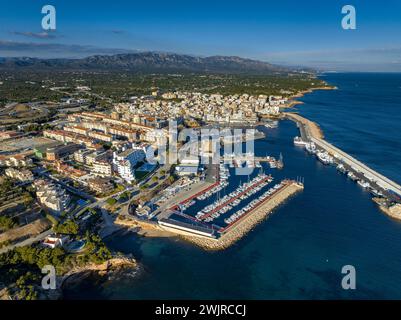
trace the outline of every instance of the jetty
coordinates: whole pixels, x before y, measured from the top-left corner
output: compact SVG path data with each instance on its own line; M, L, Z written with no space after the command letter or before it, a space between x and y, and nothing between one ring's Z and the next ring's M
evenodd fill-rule
M285 113L286 118L296 122L300 130L302 140L308 142L313 142L317 147L326 151L341 163L345 164L358 174L362 174L366 179L372 182L381 188L387 193L389 192L388 196L393 198L393 194L397 195L401 195L401 186L388 178L377 172L345 152L324 140L322 132L317 124L295 113Z

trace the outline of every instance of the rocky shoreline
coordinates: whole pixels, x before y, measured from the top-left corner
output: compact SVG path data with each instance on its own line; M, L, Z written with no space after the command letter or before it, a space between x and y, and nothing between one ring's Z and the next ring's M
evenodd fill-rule
M339 89L335 86L326 85L321 87L311 88L300 92L290 97L288 105L284 106L284 108L291 108L297 105L301 105L305 103L304 102L297 100L293 100L299 98L300 98L309 93L312 93L313 91L322 90L335 90Z
M111 272L127 268L134 269L138 268L138 264L136 260L130 256L117 256L108 260L101 264L90 263L82 267L78 267L71 270L67 273L60 277L57 281L59 285L58 287L62 290L65 286L73 284L78 282L84 279L90 275L95 273L100 276L104 276Z

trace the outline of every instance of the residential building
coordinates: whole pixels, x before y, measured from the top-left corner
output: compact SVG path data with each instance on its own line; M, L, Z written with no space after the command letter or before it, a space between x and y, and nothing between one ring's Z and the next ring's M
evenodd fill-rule
M67 209L71 199L68 193L60 186L46 180L38 179L34 183L36 190L36 195L40 203L56 214L60 214Z
M45 238L44 242L43 240L43 245L45 246L53 249L57 247L65 245L69 240L69 236L65 235L58 235L54 234Z
M88 185L91 190L99 194L105 194L110 192L114 190L114 185L110 179L106 178L103 178L98 177L88 180Z
M143 161L145 158L146 154L143 148L137 147L131 148L133 149L128 149L119 153L114 152L113 157L113 165L115 169L122 178L127 181L131 182L135 180L134 170L134 166L138 164L138 162Z
M21 170L17 170L13 168L9 168L5 170L5 172L6 176L10 177L10 178L19 180L23 182L28 182L33 181L34 178L32 172L29 170L25 169Z
M50 161L54 161L67 156L74 153L76 151L83 148L83 146L78 144L71 143L69 144L55 147L47 149L46 154L46 159Z
M97 175L104 176L112 176L113 171L112 170L112 164L107 160L98 160L93 162L93 167L92 172Z

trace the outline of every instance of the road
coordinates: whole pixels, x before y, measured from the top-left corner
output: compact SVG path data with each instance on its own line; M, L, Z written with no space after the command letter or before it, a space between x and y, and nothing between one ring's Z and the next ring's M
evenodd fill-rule
M0 249L0 254L4 253L17 247L27 246L44 239L48 236L55 232L51 229L48 230L38 235L25 240L9 246L3 247L5 248Z

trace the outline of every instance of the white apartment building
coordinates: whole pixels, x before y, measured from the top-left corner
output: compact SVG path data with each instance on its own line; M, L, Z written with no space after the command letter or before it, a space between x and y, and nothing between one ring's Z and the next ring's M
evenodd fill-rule
M118 154L116 153L113 154L113 162L114 170L117 171L120 176L125 180L130 183L135 180L134 170L134 166L139 162L144 160L146 155L145 150L140 147L133 147L132 149L128 149Z
M93 162L93 167L92 172L100 176L111 176L113 171L112 170L112 164L105 160L99 160Z
M59 214L67 209L71 199L67 192L62 188L58 185L56 185L50 182L45 180L40 179L33 182L36 189L36 195L38 199L41 204L54 212L54 213Z
M90 150L81 149L75 152L74 153L74 160L81 163L86 163L86 156L92 153L92 151Z

